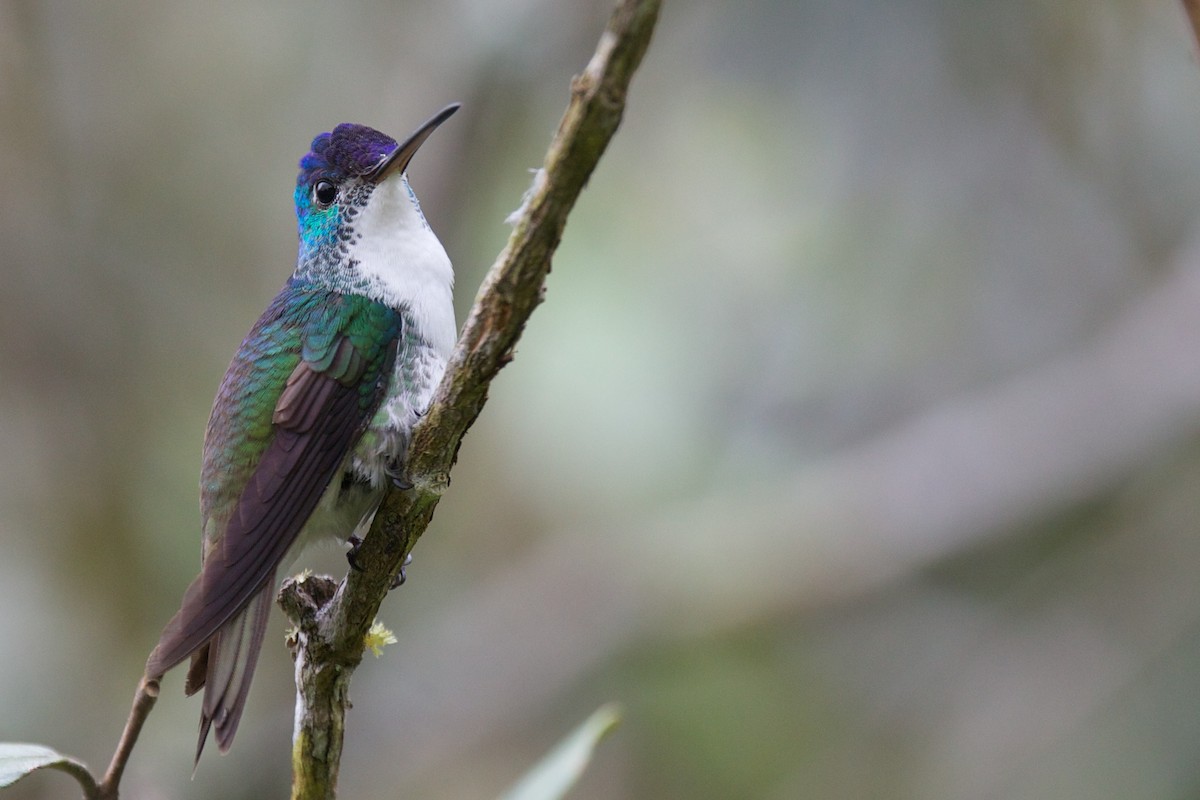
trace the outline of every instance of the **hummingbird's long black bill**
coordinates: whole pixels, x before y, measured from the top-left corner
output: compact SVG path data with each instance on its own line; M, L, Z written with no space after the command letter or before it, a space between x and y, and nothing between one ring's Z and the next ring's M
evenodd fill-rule
M367 177L377 183L396 173L403 173L419 148L434 131L460 108L460 103L452 103L441 110L421 125L392 151Z

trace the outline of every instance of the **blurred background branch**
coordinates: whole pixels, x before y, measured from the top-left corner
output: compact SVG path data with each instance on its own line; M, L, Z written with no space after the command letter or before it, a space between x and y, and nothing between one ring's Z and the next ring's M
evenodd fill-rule
M540 705L600 665L612 651L633 647L640 639L715 638L761 619L833 606L909 579L942 560L1104 494L1184 431L1200 433L1200 328L1193 322L1200 303L1200 246L1198 240L1179 256L1177 269L1116 319L1088 348L977 394L948 400L837 456L752 485L720 486L698 501L683 502L597 530L560 531L513 568L497 574L444 609L427 650L413 654L404 679L421 686L444 685L448 695L405 703L412 734L404 749L433 758L456 742L486 735L483 720L498 729L523 708ZM1154 607L1179 623L1164 630L1156 651L1200 620L1198 614ZM483 681L473 672L449 678L447 670L483 662L490 666ZM441 709L458 705L470 714L448 720ZM430 729L440 729L446 740L430 741ZM1141 621L1152 631L1154 615ZM541 599L531 610L529 596Z
M1198 44L1200 44L1200 0L1181 0L1182 4L1190 22L1193 32Z

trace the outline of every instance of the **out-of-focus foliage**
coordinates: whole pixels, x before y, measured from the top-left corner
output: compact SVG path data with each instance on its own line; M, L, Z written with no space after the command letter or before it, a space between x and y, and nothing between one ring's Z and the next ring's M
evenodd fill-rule
M600 708L558 744L508 791L502 796L502 800L557 800L566 796L578 781L592 758L597 745L616 728L620 721L620 712L616 706L610 704Z
M81 764L51 749L40 745L23 743L1 743L0 748L0 788L8 787L25 777L39 770L59 770L67 772L77 779L82 778L85 770ZM80 783L90 790L95 789L94 784Z
M542 305L462 450L451 490L382 618L400 641L356 674L341 783L346 797L494 797L591 708L616 699L626 717L572 795L581 798L1178 798L1200 792L1200 312L1200 69L1179 7L1133 0L769 0L753 3L669 2L631 96L625 123L571 219ZM103 768L115 744L146 655L198 565L197 474L205 415L229 355L292 267L295 234L290 202L295 163L314 134L349 119L401 135L450 99L465 105L416 158L411 180L458 269L460 316L507 232L502 220L515 207L608 13L607 5L539 0L384 3L0 2L0 740L40 741ZM139 798L278 798L287 782L292 681L278 613L236 745L189 778L198 707L171 673L126 776L126 795ZM33 775L5 794L19 800L61 796L63 776ZM303 566L346 568L333 548Z

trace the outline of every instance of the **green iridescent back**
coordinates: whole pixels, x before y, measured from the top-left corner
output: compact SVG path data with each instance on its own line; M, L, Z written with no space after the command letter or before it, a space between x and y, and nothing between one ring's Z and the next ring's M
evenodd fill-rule
M310 368L357 391L358 411L365 424L378 406L402 325L401 313L366 297L340 294L293 277L257 321L235 355L219 389L206 432L201 477L201 507L207 548L221 533L243 489L274 436L273 413L289 377L303 358ZM352 348L341 346L347 340Z

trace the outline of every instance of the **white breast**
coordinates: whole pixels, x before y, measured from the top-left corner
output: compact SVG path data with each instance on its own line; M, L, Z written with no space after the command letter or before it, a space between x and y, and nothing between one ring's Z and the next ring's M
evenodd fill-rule
M452 297L453 269L446 251L425 220L404 175L395 175L376 186L367 204L354 221L354 234L349 253L366 285L367 295L394 308L407 308L411 322L434 351L447 358L457 337Z

